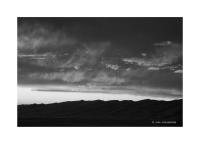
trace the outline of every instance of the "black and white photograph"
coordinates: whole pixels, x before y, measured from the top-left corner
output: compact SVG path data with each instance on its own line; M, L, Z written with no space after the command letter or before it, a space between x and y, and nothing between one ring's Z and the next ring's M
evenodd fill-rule
M183 17L18 17L17 19L17 126L20 127L182 127L183 125Z
M200 114L200 92L199 88L200 76L200 69L199 64L200 58L199 39L200 29L199 6L200 2L196 0L190 1L169 0L165 1L153 0L142 0L138 1L132 0L117 1L113 0L103 0L99 1L89 0L59 0L55 1L41 0L28 1L22 0L16 1L8 0L0 2L0 27L1 51L0 62L1 68L0 72L1 77L0 132L0 143L39 144L126 144L148 144L199 143Z

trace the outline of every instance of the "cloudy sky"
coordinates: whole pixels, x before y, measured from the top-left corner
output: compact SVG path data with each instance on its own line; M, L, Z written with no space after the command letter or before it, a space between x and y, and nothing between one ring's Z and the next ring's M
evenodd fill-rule
M143 96L162 97L167 97L182 98L182 77L183 73L182 58L182 18L18 18L18 82L18 86L23 87L28 86L37 91L88 92L103 93L126 94Z

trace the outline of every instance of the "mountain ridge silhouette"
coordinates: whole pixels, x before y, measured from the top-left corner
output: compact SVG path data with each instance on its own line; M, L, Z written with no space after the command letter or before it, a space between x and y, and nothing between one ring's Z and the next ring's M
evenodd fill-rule
M41 104L19 105L17 106L18 110L18 126L182 126L183 124L182 119L183 115L182 108L182 99L178 100L168 101L160 101L147 99L147 100L136 101L126 100L120 101L116 100L106 101L99 100L91 101L83 101L85 100L77 101L70 101L58 103L45 104Z

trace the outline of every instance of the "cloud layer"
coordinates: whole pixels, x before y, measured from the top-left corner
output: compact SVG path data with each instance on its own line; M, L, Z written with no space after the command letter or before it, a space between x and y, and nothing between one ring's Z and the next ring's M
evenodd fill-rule
M68 29L56 29L50 25L46 25L38 23L28 24L25 23L18 26L18 84L25 82L30 83L34 82L39 83L42 81L48 83L73 84L111 86L144 86L153 87L182 88L182 44L177 42L169 41L156 41L149 46L152 50L145 51L142 49L136 52L140 54L131 53L133 50L127 45L123 45L121 49L117 48L118 43L116 41L108 40L96 40L91 39L85 40L79 38L74 35L73 32L69 32ZM128 55L124 53L130 53Z
M182 45L177 43L173 43L173 42L168 41L166 42L155 43L154 45L156 48L155 47L155 52L151 54L148 55L150 56L143 58L145 57L141 57L123 58L122 61L126 62L124 63L136 64L140 66L147 67L148 70L154 70L171 69L171 71L173 67L177 67L173 65L179 63L179 65L182 65L181 61L182 59Z

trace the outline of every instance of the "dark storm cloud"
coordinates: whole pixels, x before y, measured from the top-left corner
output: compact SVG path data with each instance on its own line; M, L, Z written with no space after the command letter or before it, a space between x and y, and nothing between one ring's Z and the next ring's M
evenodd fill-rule
M77 44L77 40L68 35L61 30L54 30L51 26L47 25L42 25L38 23L28 24L24 23L26 24L23 24L18 26L18 50L19 54L25 52L37 53L43 50L48 49L45 51L53 49L67 46L71 46Z
M165 42L155 43L154 46L156 47L154 53L148 54L148 56L127 58L123 58L122 61L126 62L124 63L136 64L140 66L147 67L149 71L150 70L157 70L168 69L172 69L172 65L175 63L181 65L183 65L180 63L180 59L182 59L182 45L178 43L174 43L170 41L163 41Z
M87 65L89 66L93 66L98 63L98 62L103 54L108 47L109 49L110 43L108 42L98 42L100 43L92 42L94 43L85 44L81 45L84 47L81 49L77 49L72 55L71 53L70 59L69 59L64 63L60 66L65 68L68 67L72 67L76 69L78 69L83 66Z
M181 88L182 84L182 63L181 20L176 18L156 19L157 18L132 19L128 18L120 20L116 18L110 19L103 18L97 19L88 18L84 19L78 18L61 18L57 19L39 18L20 18L18 24L18 82L26 81L28 83L40 83L42 80L48 83L52 83L75 84L121 86L129 86L133 85L138 86L148 86L174 88Z
M73 71L69 71L71 72L59 72L43 73L33 73L29 74L29 78L32 79L36 79L51 80L49 81L54 80L61 80L65 82L79 82L85 80L83 79L87 79L86 78L85 72Z

